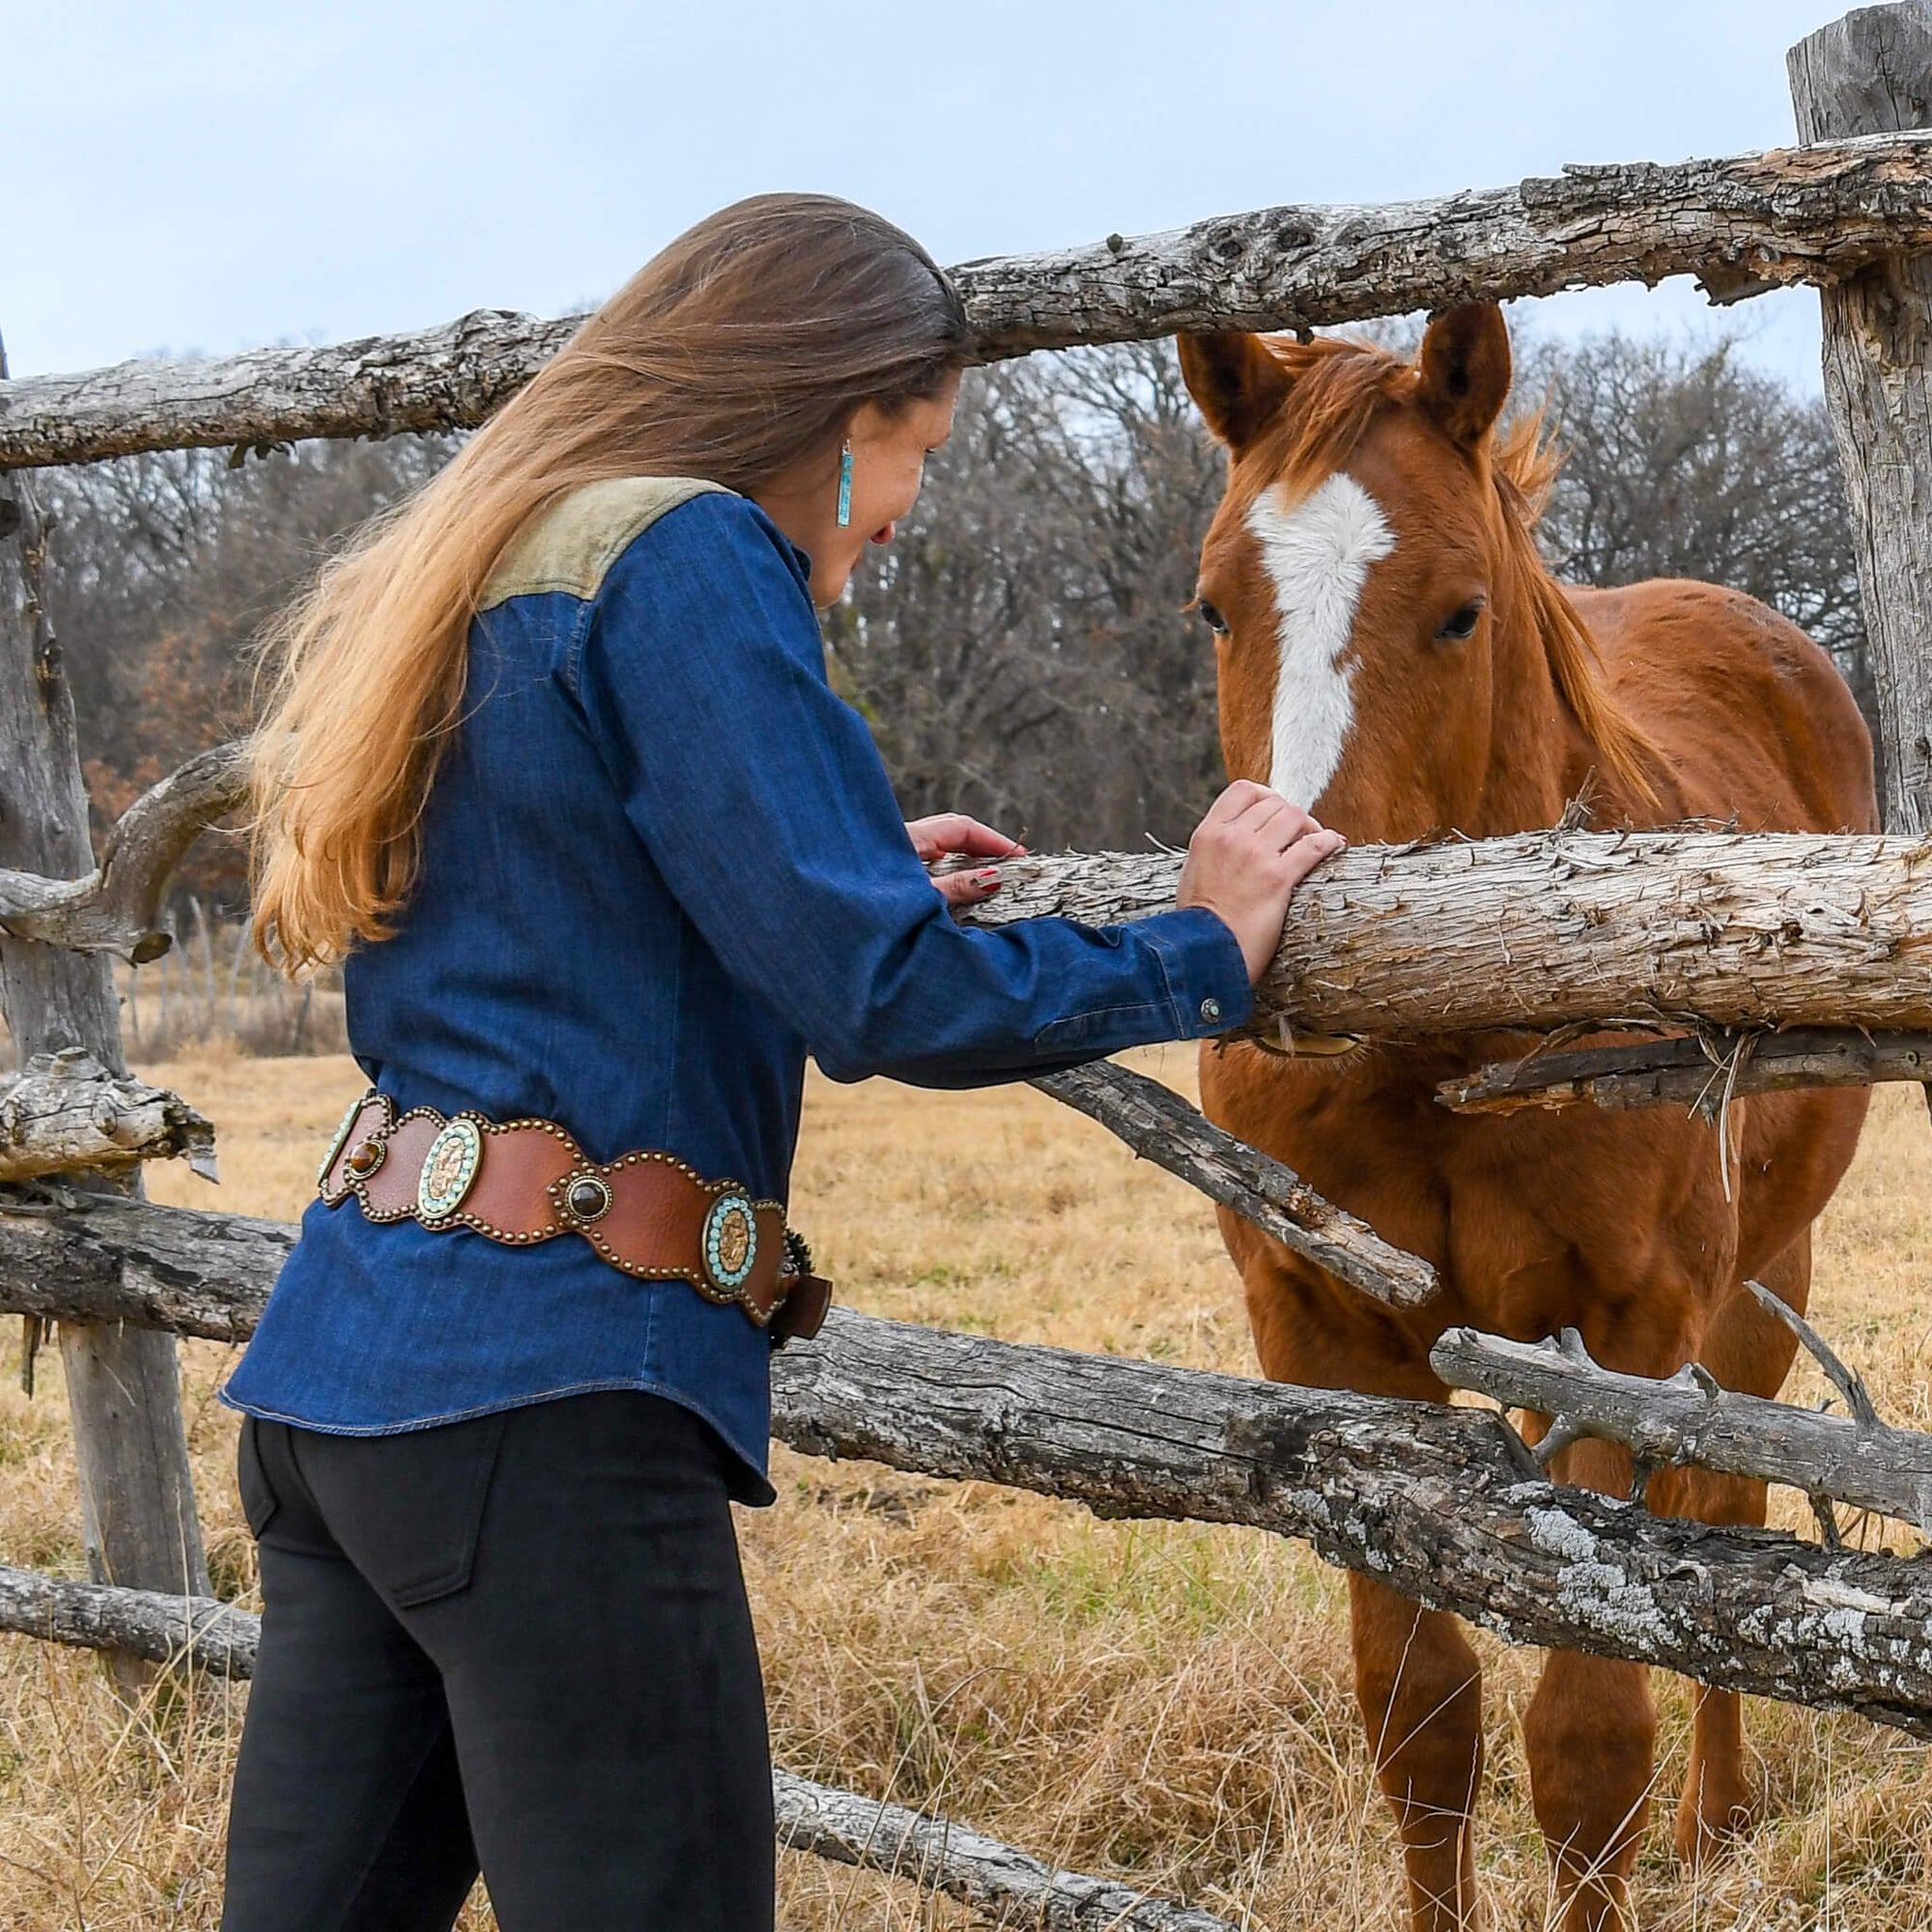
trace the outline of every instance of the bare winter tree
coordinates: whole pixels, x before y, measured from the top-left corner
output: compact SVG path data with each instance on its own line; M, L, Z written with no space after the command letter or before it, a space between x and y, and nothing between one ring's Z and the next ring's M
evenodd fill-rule
M1204 433L1165 343L1034 356L969 376L952 442L933 461L926 491L892 549L878 553L826 624L836 680L872 724L909 812L959 807L1019 831L1039 846L1128 847L1182 840L1221 780L1209 634L1190 611L1199 544L1221 490L1222 459ZM47 474L41 484L59 525L53 552L55 619L74 669L94 795L106 816L176 761L245 724L252 644L262 622L344 533L430 476L453 447L449 440L402 438L383 444L308 443L233 468L218 453L170 453ZM1823 409L1743 363L1730 344L1686 348L1613 336L1575 345L1519 341L1520 406L1547 401L1569 456L1544 532L1561 575L1601 584L1662 574L1699 576L1762 596L1833 649L1859 688L1862 639L1849 529ZM190 889L236 905L242 886L238 864L204 853Z
M241 465L211 451L167 452L44 473L38 486L55 525L49 603L73 678L89 785L99 815L109 820L139 791L194 753L246 728L255 640L265 619L296 590L345 533L428 478L454 447L448 439L401 438L384 444L311 442ZM200 848L182 885L227 909L239 908L245 889L239 849L218 843Z
M873 723L910 811L958 807L1019 828L1039 844L1141 845L1146 837L1183 839L1218 779L1210 636L1191 613L1199 542L1221 490L1221 458L1205 438L1168 346L1147 344L1009 363L968 377L952 441L931 465L926 491L891 550L882 553L828 624L840 679Z

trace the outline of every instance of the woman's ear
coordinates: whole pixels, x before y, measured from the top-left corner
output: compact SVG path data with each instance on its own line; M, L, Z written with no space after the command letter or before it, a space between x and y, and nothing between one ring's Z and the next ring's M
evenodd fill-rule
M1214 437L1236 452L1253 440L1280 410L1291 388L1291 377L1262 337L1243 332L1220 332L1179 337L1179 354L1184 381Z
M1471 449L1492 430L1508 398L1512 381L1512 361L1508 331L1500 309L1495 303L1472 303L1446 310L1430 321L1418 358L1418 401L1455 442Z

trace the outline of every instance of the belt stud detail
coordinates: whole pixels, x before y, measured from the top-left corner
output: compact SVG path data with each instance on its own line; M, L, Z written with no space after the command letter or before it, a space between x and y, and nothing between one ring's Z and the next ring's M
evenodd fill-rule
M325 1185L329 1173L371 1097L366 1093L350 1103L329 1143L317 1175L317 1184L319 1188Z
M570 1218L579 1225L588 1225L603 1219L610 1211L612 1205L612 1195L609 1183L598 1175L581 1174L567 1180L563 1192L563 1206Z
M728 1191L720 1195L713 1203L704 1221L702 1241L704 1264L715 1289L731 1297L750 1276L756 1260L758 1236L753 1204L743 1193Z
M365 1179L374 1174L382 1165L386 1154L386 1143L369 1136L357 1142L349 1151L345 1163L348 1172L356 1179Z
M475 1120L460 1116L448 1120L424 1153L417 1193L418 1211L427 1220L443 1219L458 1210L475 1179L481 1158L481 1134Z

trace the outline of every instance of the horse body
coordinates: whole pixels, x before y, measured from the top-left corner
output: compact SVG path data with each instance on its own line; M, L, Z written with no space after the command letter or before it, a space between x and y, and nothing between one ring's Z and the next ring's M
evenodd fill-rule
M1658 582L1616 591L1564 591L1536 557L1530 527L1550 469L1531 431L1496 448L1492 429L1509 391L1509 347L1499 311L1480 305L1436 320L1413 367L1359 344L1277 345L1236 334L1182 342L1188 384L1231 453L1229 490L1203 549L1202 599L1218 635L1222 739L1231 774L1272 781L1358 842L1452 831L1482 838L1550 825L1579 797L1606 823L1656 824L1711 815L1755 830L1870 830L1875 822L1869 739L1825 653L1754 600L1697 583ZM1862 1090L1754 1096L1733 1104L1728 1174L1711 1129L1671 1110L1455 1116L1435 1101L1436 1082L1526 1046L1509 1034L1361 1050L1333 1061L1283 1060L1248 1046L1204 1052L1206 1111L1440 1270L1444 1291L1428 1308L1397 1313L1370 1301L1224 1211L1223 1236L1242 1275L1260 1360L1270 1378L1444 1401L1427 1352L1445 1326L1463 1322L1530 1341L1573 1325L1606 1366L1658 1377L1699 1358L1729 1387L1776 1394L1795 1350L1740 1287L1756 1277L1803 1307L1810 1274L1809 1228L1852 1159L1866 1102ZM1481 1772L1480 1668L1459 1624L1350 1576L1358 1696L1403 1844L1415 1932L1446 1932L1474 1922L1472 1808ZM1523 1723L1536 1807L1565 1900L1565 1932L1600 1932L1620 1922L1651 1788L1654 1723L1646 1672L1624 1662L1553 1652ZM1749 1814L1737 1698L1701 1691L1677 1842L1693 1859ZM1652 1506L1716 1522L1763 1521L1764 1487L1696 1472L1668 1472L1650 1486ZM1563 1477L1621 1494L1632 1482L1628 1453L1586 1440L1557 1462Z

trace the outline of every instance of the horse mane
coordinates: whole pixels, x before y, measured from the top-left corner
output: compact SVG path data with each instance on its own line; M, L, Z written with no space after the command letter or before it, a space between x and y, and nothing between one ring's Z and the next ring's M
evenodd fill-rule
M1528 601L1558 689L1602 758L1607 775L1621 781L1643 805L1654 808L1661 803L1653 779L1660 753L1610 691L1595 640L1551 572L1534 537L1566 454L1547 423L1547 403L1521 415L1495 439L1491 465L1501 503L1506 541L1517 579Z
M1563 464L1564 450L1547 424L1547 406L1525 412L1492 440L1490 469L1499 501L1508 561L1529 609L1559 692L1601 757L1604 771L1649 807L1660 803L1652 776L1659 754L1609 690L1596 644L1542 555L1534 534ZM1382 406L1411 399L1417 379L1414 365L1378 345L1350 337L1322 337L1305 342L1268 337L1268 347L1292 380L1292 408L1285 413L1281 482L1292 502L1345 464Z

